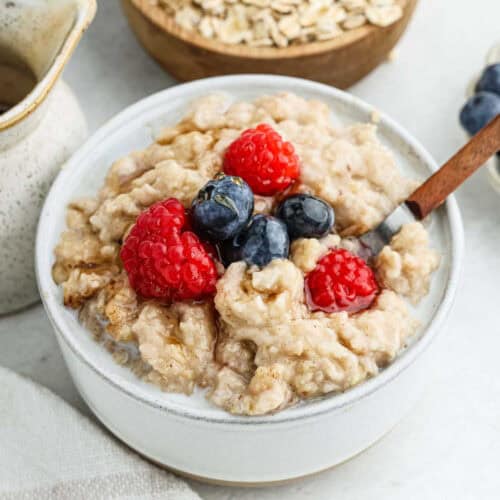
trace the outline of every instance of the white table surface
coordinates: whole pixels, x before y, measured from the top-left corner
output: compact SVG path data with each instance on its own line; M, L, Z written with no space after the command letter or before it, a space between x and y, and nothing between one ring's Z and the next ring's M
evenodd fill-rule
M459 190L458 199L463 213L466 236L466 259L463 280L448 327L438 341L438 362L434 367L433 382L417 406L391 433L365 453L335 469L305 480L275 488L247 489L210 486L192 482L193 487L206 499L344 499L500 499L500 327L497 318L500 305L500 198L489 186L485 172L480 172ZM500 38L500 2L496 0L421 0L417 13L399 46L397 60L383 65L350 91L390 114L419 139L441 163L463 143L464 137L457 123L457 113L463 101L464 87L471 74L479 70L487 48ZM97 17L72 59L64 76L80 99L92 131L126 106L145 96L176 83L142 51L127 27L116 0L101 0ZM51 328L41 306L37 305L19 314L0 318L0 363L32 378L48 387L84 412L89 413L72 383L51 332Z

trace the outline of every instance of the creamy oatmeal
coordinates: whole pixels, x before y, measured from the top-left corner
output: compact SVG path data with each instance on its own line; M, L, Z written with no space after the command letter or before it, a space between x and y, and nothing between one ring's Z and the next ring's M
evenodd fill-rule
M345 390L374 375L394 359L419 326L411 316L405 299L417 303L428 292L432 274L439 264L438 254L430 247L428 234L421 223L407 224L372 263L381 289L370 308L353 314L344 311L335 313L313 312L308 308L304 290L305 277L331 249L343 248L354 254L359 250L356 236L373 227L415 188L415 181L403 178L391 153L378 141L374 124L358 124L339 129L331 123L330 110L323 102L305 100L295 95L285 93L229 105L223 95L211 95L193 103L188 114L176 125L165 129L151 146L114 162L96 198L73 201L67 211L67 228L55 250L54 280L63 287L65 305L79 310L81 322L113 352L117 361L129 365L138 375L166 390L190 394L197 387L207 388L208 400L234 414L259 415L280 410L299 400ZM336 212L333 232L321 238L300 238L291 243L289 258L278 258L261 268L238 261L225 268L219 263L215 295L199 302L167 302L139 297L130 285L120 259L120 248L139 214L156 202L175 196L187 209L201 188L222 169L224 151L243 131L262 123L270 124L283 138L292 143L300 160L300 184L297 191L313 194L328 202ZM255 211L272 213L278 198L255 196Z

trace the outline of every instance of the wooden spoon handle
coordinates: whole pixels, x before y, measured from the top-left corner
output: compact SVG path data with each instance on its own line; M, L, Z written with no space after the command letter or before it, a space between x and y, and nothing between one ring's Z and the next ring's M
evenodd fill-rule
M492 156L500 150L500 115L499 115L479 132L460 150L426 181L407 199L406 204L417 219L423 219L433 210L442 204L449 195L457 189L460 185Z

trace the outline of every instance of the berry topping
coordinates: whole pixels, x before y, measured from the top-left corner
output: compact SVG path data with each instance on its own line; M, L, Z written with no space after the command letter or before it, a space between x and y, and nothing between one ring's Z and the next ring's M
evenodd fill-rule
M500 114L500 96L489 92L479 92L470 98L460 112L460 121L465 130L471 135L474 135L493 119L496 115Z
M172 198L155 204L140 214L136 222L123 244L120 256L128 276L131 287L144 298L157 298L165 301L195 299L200 299L215 292L215 286L217 275L215 264L204 245L195 234L186 229L187 221L184 208L178 200Z
M299 160L291 143L285 141L273 128L266 124L260 124L254 129L249 129L243 132L228 148L224 157L224 170L226 174L239 176L244 179L256 194L267 196L272 195L285 189L298 178L300 173Z
M353 313L369 307L373 301L378 291L378 286L372 269L360 258L343 249L335 249L320 259L315 269L306 276L305 284L307 301L310 309L314 311L320 310L328 313L346 311Z
M193 202L191 216L194 230L202 237L216 241L226 240L235 236L246 226L253 212L254 201L253 194L248 184L239 177L227 176L221 174L205 185Z
M329 233L333 226L334 222L334 212L331 206L324 201L311 195L305 194L298 194L289 197L282 202L277 209L276 216L282 220L286 225L291 239L302 238L319 238Z
M265 266L274 259L287 258L289 251L289 238L285 224L277 218L270 216L259 214L252 217L249 226L233 239L225 242L219 246L221 257L226 266L235 261L243 260L249 265Z
M480 79L477 84L476 88L476 92L485 91L494 93L500 96L500 63L496 63L498 64L493 64L485 68Z

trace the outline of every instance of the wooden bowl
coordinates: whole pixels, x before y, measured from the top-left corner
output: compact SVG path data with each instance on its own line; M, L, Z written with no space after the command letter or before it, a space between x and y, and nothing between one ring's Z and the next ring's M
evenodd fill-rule
M139 40L149 53L172 75L179 80L186 81L217 75L245 73L259 73L289 75L318 81L342 88L348 87L369 73L385 59L405 30L416 6L418 0L406 0L403 15L397 22L385 28L368 25L350 31L332 40L292 46L286 48L266 47L250 47L243 45L229 45L203 37L197 33L180 27L162 8L151 5L150 0L122 0L122 5L131 27Z

